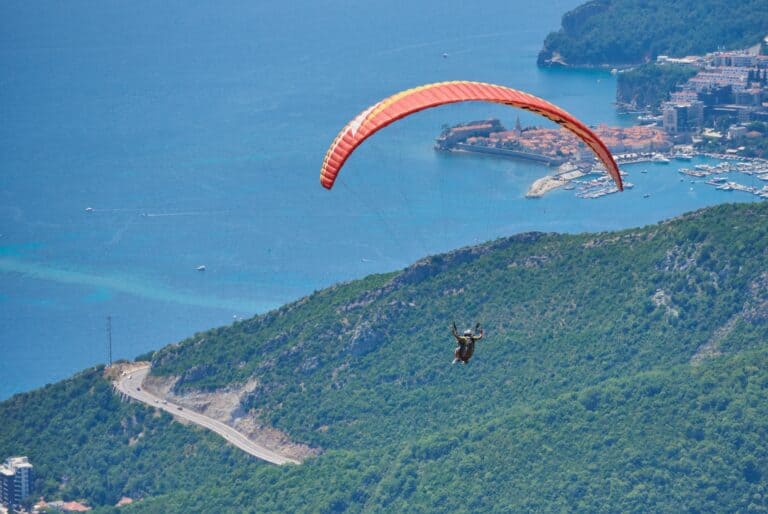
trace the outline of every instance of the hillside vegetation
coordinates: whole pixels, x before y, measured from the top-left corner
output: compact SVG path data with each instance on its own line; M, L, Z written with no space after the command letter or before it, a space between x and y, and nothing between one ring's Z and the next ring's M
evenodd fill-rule
M654 112L659 112L661 103L670 99L670 92L674 91L678 85L684 84L688 79L695 75L697 70L693 67L681 65L667 65L645 64L633 69L620 73L617 78L617 104L632 109L642 109Z
M565 64L575 66L620 65L637 64L653 60L659 55L681 56L705 53L719 49L745 48L760 43L768 26L768 3L762 0L745 0L737 2L724 2L717 0L592 0L563 15L561 29L547 36L538 58L539 65Z
M37 490L50 496L85 497L95 504L112 504L121 494L144 499L119 512L499 512L522 511L654 512L768 511L768 344L768 276L764 264L768 250L768 203L706 209L667 223L614 233L573 235L525 234L426 259L402 271L332 287L268 314L203 333L154 353L152 373L178 377L176 392L224 389L257 377L259 385L243 402L242 409L324 452L300 466L273 467L248 458L202 430L180 425L146 407L118 402L98 370L0 403L0 419L9 420L0 434L0 454L27 454L38 468ZM454 318L463 327L480 320L488 333L468 366L450 365L453 344L448 327Z

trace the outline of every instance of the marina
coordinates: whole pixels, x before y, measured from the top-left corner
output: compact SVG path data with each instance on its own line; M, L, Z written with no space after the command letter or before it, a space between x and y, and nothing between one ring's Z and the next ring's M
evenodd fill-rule
M585 181L576 181L576 197L586 199L594 199L619 192L618 189L608 175L603 175L598 178ZM623 185L624 185L625 190L633 188L634 184L625 181Z
M690 168L680 168L678 172L685 175L698 178L711 177L703 183L722 191L739 191L749 193L764 198L768 198L768 186L758 187L743 184L734 180L728 180L732 174L740 174L748 176L753 176L758 179L764 181L768 180L768 161L761 159L739 160L727 159L714 165L704 164L697 164ZM725 156L717 156L719 160Z
M716 162L688 164L684 167L677 168L678 173L689 178L691 184L701 183L726 192L738 191L751 194L764 199L768 197L768 186L750 185L740 182L738 176L749 177L749 181L759 180L768 183L768 160L760 159L735 158L730 155L708 154L695 154L691 151L678 151L671 153L632 153L615 155L616 161L621 165L648 163L664 166L656 169L660 171L675 160L680 165L689 161L705 159ZM526 194L526 198L539 198L549 192L559 188L566 191L574 191L576 197L582 199L597 199L619 191L605 171L604 167L598 164L591 165L566 163L559 167L557 173L540 178L533 183ZM620 173L625 177L624 188L630 189L635 185L625 180L629 174L625 168ZM646 176L649 172L648 168L643 168L638 172ZM691 185L687 191L695 191ZM681 176L680 181L685 182L685 178ZM671 166L670 172L676 168Z

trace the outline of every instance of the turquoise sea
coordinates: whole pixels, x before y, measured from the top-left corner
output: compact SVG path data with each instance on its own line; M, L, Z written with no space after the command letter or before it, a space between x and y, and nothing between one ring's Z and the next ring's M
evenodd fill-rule
M530 114L487 104L456 105L421 113L388 128L364 144L348 162L335 189L329 193L318 185L319 166L327 147L342 125L370 104L397 91L423 83L459 79L496 82L532 92L558 104L592 124L629 124L632 120L614 113L615 78L604 72L538 70L534 61L545 35L559 26L561 15L582 1L488 1L474 6L454 0L395 1L189 2L6 1L0 9L0 399L67 377L75 371L106 360L106 317L112 316L113 358L129 358L210 328L262 312L339 281L402 268L425 255L529 230L574 232L617 229L651 223L697 208L726 201L751 201L756 197L679 180L675 163L626 166L635 189L596 200L579 200L569 191L557 191L537 201L523 198L530 183L550 170L537 165L475 156L444 156L431 147L442 125L496 116L511 127L519 114L523 124L547 124Z

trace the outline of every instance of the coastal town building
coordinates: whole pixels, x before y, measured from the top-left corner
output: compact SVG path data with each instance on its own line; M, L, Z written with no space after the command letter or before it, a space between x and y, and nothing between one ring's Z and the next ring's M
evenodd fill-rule
M29 496L32 486L32 482L34 477L32 465L25 456L8 458L3 465L0 465L0 503L12 510L18 508L23 500Z
M709 68L696 74L696 75L688 80L688 84L697 92L716 87L730 86L735 91L742 90L747 88L750 68L740 67L721 67L717 68Z
M762 89L758 87L753 87L751 88L733 92L733 103L737 105L760 107L762 106L763 100L766 95Z
M662 106L662 121L664 130L669 134L675 136L680 135L684 135L699 131L703 128L704 116L704 103L698 100L694 100L686 103L681 103L665 102Z
M672 148L672 141L665 131L655 126L645 126L613 127L605 125L600 125L595 129L595 133L600 137L613 154L626 153L666 152Z
M470 122L450 127L445 127L441 135L436 142L436 146L447 148L460 141L463 141L471 137L486 137L495 132L499 132L505 130L498 119L483 120Z
M728 128L727 134L726 136L728 140L736 140L740 139L746 135L748 131L746 127L739 125L733 125Z
M656 60L657 64L680 64L700 66L704 66L706 62L705 58L700 56L688 56L680 58L673 58L666 55L659 55Z
M666 56L658 56L657 64L688 64L699 68L696 74L670 93L670 100L661 104L663 129L678 142L684 142L695 134L700 133L703 127L754 121L764 121L768 118L768 55L760 54L758 47L742 50L713 52L701 57L670 58Z
M129 497L124 496L120 498L120 500L116 503L115 507L120 507L134 503L133 499Z
M728 118L733 119L741 123L747 123L752 119L758 119L757 113L755 109L748 106L744 106L732 104L716 106L710 110L712 115L717 118Z
M514 130L507 130L496 120L488 120L484 122L473 122L444 130L436 142L435 149L443 151L453 151L485 154L529 160L553 166L558 166L566 162L590 165L595 160L594 154L574 135L566 129L562 128L521 127L518 120ZM615 127L600 125L593 130L613 153L642 152L663 152L672 148L672 142L668 134L658 127L647 126ZM488 127L493 127L493 131L488 132ZM483 132L479 133L479 127L483 127ZM473 134L467 138L465 134Z
M724 105L732 103L733 97L733 89L729 86L724 86L722 87L716 87L697 93L698 99L702 101L706 108L712 108L719 105Z
M688 103L699 99L698 93L692 89L683 89L681 90L670 93L670 103L675 104L679 104Z
M93 509L85 504L80 502L72 501L67 502L59 500L47 502L42 499L34 505L33 511L58 512L68 513L71 512L87 512ZM115 505L119 507L128 503L126 503Z
M754 67L757 63L757 55L746 50L742 50L738 51L731 51L715 52L712 54L712 64L717 67Z

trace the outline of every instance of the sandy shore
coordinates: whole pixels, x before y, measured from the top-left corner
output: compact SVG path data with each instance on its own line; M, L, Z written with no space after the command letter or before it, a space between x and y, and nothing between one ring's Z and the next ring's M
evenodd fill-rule
M572 180L584 176L583 172L575 168L562 166L561 168L563 172L553 176L545 176L535 181L530 187L526 195L527 198L539 198L548 192L568 184Z
M541 197L548 192L564 185L568 183L566 181L554 176L546 176L535 181L530 187L526 195L527 198L537 198Z

